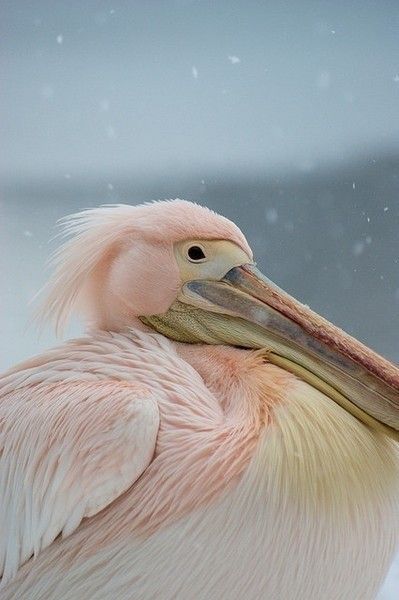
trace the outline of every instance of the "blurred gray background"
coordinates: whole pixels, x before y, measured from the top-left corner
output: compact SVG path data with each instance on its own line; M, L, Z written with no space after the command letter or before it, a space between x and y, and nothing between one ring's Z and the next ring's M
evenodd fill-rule
M0 1L0 36L1 57L0 264L2 279L0 299L1 369L56 342L49 331L39 339L35 330L27 325L31 311L28 302L47 277L43 265L57 242L47 244L57 218L85 207L114 202L134 203L168 197L183 197L206 204L236 221L247 235L262 270L278 284L386 356L399 362L399 4L397 0L218 1L196 0L100 1ZM399 564L395 565L380 597L389 600L399 597ZM68 333L80 331L78 323Z

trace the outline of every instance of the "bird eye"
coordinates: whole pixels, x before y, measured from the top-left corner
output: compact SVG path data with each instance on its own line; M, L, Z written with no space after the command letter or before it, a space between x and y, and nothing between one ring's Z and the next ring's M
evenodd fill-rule
M205 254L203 250L200 246L194 245L190 247L189 247L187 251L187 255L190 261L194 262L198 262L202 261L206 258Z

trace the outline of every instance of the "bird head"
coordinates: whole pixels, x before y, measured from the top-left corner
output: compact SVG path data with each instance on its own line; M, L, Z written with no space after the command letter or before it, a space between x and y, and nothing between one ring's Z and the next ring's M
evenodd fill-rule
M116 205L87 210L64 219L64 233L70 237L54 256L55 273L45 287L46 299L40 315L54 321L57 328L62 327L73 311L81 311L93 327L109 330L122 330L140 323L174 340L187 343L222 344L266 350L270 361L297 375L324 393L369 427L382 431L395 439L399 439L399 369L280 289L256 268L251 250L244 236L234 223L202 206L181 200L173 200L136 206Z

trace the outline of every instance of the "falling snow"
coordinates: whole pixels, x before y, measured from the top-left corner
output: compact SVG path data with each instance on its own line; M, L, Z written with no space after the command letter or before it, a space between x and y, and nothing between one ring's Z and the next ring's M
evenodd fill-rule
M319 74L319 75L317 79L317 87L320 89L327 89L330 87L331 83L331 77L329 72L325 71L324 71Z
M54 96L54 90L53 86L49 85L44 85L41 90L41 95L45 100L49 100L53 98Z
M198 79L198 71L196 67L194 66L192 66L192 76L194 79Z
M354 256L357 257L363 254L365 247L365 243L362 241L357 241L353 244L352 251Z
M241 60L238 56L233 55L229 55L228 58L228 59L234 66L234 64L238 64L242 61Z
M61 34L59 34L56 39L57 43L60 45L64 44L63 43L63 35Z
M278 214L276 209L274 208L270 208L265 211L266 221L270 224L274 224L277 222L278 218Z
M112 126L114 125L108 125L106 129L106 134L109 139L111 139L111 140L116 138L116 132L114 127Z
M288 221L284 224L284 228L287 232L291 233L293 232L295 227L294 228L294 223L292 221Z

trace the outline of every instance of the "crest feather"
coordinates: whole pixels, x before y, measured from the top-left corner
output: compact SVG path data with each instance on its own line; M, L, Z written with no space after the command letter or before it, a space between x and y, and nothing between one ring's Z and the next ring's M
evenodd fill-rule
M90 277L99 263L121 238L121 234L127 233L134 228L134 206L119 204L88 209L62 218L57 222L63 229L56 237L67 239L54 253L50 259L49 264L54 270L53 274L36 296L43 298L35 319L41 324L48 321L54 325L57 335L61 335L74 310L79 306L87 288Z

